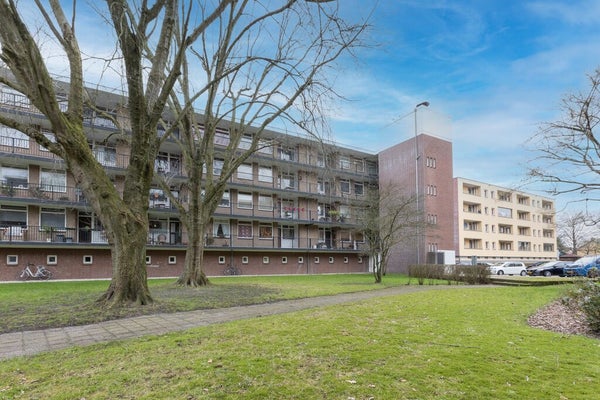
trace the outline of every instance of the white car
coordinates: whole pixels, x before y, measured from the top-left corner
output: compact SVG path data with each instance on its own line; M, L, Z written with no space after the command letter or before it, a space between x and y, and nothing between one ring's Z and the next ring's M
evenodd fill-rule
M526 268L525 264L521 262L508 261L510 262L504 262L493 264L489 267L490 273L494 275L505 275L503 274L512 275L518 275L525 276L527 275Z

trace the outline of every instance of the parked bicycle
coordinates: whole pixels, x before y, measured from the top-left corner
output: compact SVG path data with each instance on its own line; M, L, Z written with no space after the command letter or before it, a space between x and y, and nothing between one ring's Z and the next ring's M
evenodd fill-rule
M224 275L241 275L242 273L241 269L238 267L234 265L229 265L223 272Z
M32 279L39 280L47 280L52 278L52 272L42 265L35 266L34 264L28 263L27 265L21 272L18 276L18 279L23 280L28 280ZM34 270L34 266L35 268L35 273Z

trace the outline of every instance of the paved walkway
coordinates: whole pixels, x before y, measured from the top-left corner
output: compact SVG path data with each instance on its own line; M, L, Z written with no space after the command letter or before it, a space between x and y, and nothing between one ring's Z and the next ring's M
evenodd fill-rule
M427 290L448 288L448 286L423 286L407 285L392 288L327 296L293 300L246 306L207 310L201 310L163 314L156 314L109 321L88 325L9 333L0 335L0 360L21 356L32 355L43 352L62 349L74 346L83 346L98 343L124 339L135 338L147 335L157 335L201 326L257 317L286 313L318 307L365 300L378 297L389 296Z

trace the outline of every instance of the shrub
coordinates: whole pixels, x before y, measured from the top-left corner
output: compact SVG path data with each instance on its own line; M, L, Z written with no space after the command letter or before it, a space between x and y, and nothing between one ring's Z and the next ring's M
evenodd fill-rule
M568 292L566 298L563 299L563 302L573 305L579 308L585 315L590 328L593 332L600 333L600 286L597 282L587 279L582 279L575 283L573 289Z

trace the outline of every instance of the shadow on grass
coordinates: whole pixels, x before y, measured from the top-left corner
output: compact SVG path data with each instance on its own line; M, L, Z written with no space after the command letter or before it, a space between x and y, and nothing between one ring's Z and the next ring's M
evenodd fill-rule
M0 327L0 333L82 325L104 321L151 314L231 307L263 303L282 300L284 297L280 290L257 285L226 285L212 284L208 286L196 289L176 286L170 282L151 286L151 292L155 302L151 305L141 306L134 305L118 308L102 308L97 305L96 299L100 297L101 292L95 291L81 291L66 293L57 293L55 297L41 301L24 302L3 307L0 305L0 312L3 316L3 323Z

